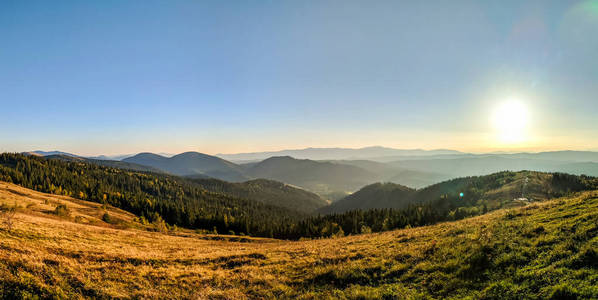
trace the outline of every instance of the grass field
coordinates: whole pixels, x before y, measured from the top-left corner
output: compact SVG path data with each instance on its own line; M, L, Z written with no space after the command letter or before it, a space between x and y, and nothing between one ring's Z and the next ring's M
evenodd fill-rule
M479 217L431 226L340 238L291 242L247 237L199 234L188 230L153 231L154 227L139 223L135 216L121 210L71 198L40 193L0 181L0 204L19 206L12 230L4 226L0 231L0 294L5 298L156 298L225 299L267 298L330 299L451 299L594 299L598 298L598 192L589 192L565 199L558 199L507 210L501 210ZM67 213L55 210L61 204L67 207Z

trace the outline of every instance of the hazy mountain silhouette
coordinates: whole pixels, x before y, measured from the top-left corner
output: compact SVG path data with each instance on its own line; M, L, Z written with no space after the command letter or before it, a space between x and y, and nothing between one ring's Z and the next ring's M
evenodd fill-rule
M434 159L402 160L389 163L389 165L406 169L427 172L436 172L450 175L454 177L484 175L506 170L514 171L529 170L548 172L563 172L580 175L585 174L585 175L598 176L598 163L590 162L565 161L565 159L571 159L571 153L541 153L537 154L488 155L481 155L470 157L451 159ZM592 159L593 153L587 153L583 159ZM549 160L544 158L551 158L556 160Z
M309 148L293 150L285 150L269 152L240 153L238 154L218 154L219 157L233 161L246 162L263 160L271 157L284 156L290 156L299 159L324 160L349 160L366 159L374 157L397 156L420 156L450 154L459 154L459 151L441 149L435 150L427 150L415 149L409 150L388 148L377 146L369 147L356 149L346 148Z
M247 169L246 174L254 178L263 178L276 180L303 187L322 195L337 192L352 192L369 183L372 178L376 178L377 175L355 166L341 164L330 162L321 162L304 159L297 159L287 156L281 157L272 157L258 163L247 165Z
M340 160L336 161L331 161L336 163L357 166L377 176L370 178L372 183L378 181L387 182L391 182L407 186L413 188L422 188L441 181L453 178L455 176L429 171L409 170L394 165L366 160Z

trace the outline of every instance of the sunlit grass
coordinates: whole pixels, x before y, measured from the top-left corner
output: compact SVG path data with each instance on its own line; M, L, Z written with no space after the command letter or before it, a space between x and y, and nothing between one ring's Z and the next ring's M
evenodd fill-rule
M206 235L184 230L165 233L148 231L149 227L135 222L135 216L120 210L70 198L39 193L0 182L0 204L16 204L20 207L14 230L0 230L0 293L6 298L25 298L35 295L60 298L94 297L99 298L189 298L212 299L281 298L317 299L336 298L366 299L403 298L461 299L466 298L504 299L547 298L561 296L598 297L597 249L598 245L598 193L591 192L567 199L559 199L507 210L499 210L484 216L431 226L340 238L293 242L264 239ZM70 211L69 217L52 214L58 204L66 204ZM121 220L116 225L103 222L102 217L106 210L115 218ZM76 223L77 216L89 221Z

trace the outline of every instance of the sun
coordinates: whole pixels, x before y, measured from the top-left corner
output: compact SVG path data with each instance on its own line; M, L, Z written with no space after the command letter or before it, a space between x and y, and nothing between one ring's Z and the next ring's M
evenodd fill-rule
M519 144L523 142L527 139L527 128L529 121L529 114L526 106L520 100L511 99L500 104L496 109L492 117L492 122L497 134L497 137L500 142L504 144Z

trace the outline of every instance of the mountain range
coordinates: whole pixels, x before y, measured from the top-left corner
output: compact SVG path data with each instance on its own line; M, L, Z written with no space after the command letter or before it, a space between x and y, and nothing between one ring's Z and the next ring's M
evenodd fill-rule
M197 152L186 152L170 157L166 157L151 153L141 153L131 157L123 159L124 162L139 164L153 167L174 175L182 176L201 175L234 182L249 180L250 178L244 175L244 171L242 167L238 165L214 156L207 155Z
M219 157L196 152L186 152L171 157L150 153L141 153L121 160L93 159L58 151L34 151L27 154L46 156L53 158L86 160L95 164L139 171L152 172L161 172L179 176L189 176L195 178L214 178L230 182L243 182L262 178L281 182L314 192L324 198L333 201L341 199L365 186L378 182L390 182L414 189L420 189L448 179L467 176L479 176L507 170L512 171L529 170L547 172L563 172L572 174L598 176L598 152L582 151L560 151L533 153L468 154L450 150L404 150L379 147L369 147L360 149L328 148L311 148L300 150L287 150L272 153L293 153L300 156L309 156L313 159L301 159L289 156L275 156L257 161L242 163L235 163ZM364 159L337 159L315 160L312 158L360 156L387 155L377 161ZM253 158L271 153L252 153ZM240 155L236 158L252 158ZM398 153L405 156L392 156Z
M377 157L402 156L421 156L438 155L461 154L459 151L442 149L434 150L410 149L396 149L376 146L356 149L348 148L310 148L291 150L285 150L269 152L261 152L230 154L217 154L217 156L231 161L240 162L260 161L271 157L284 156L290 156L299 159L324 160L348 160L369 159Z

